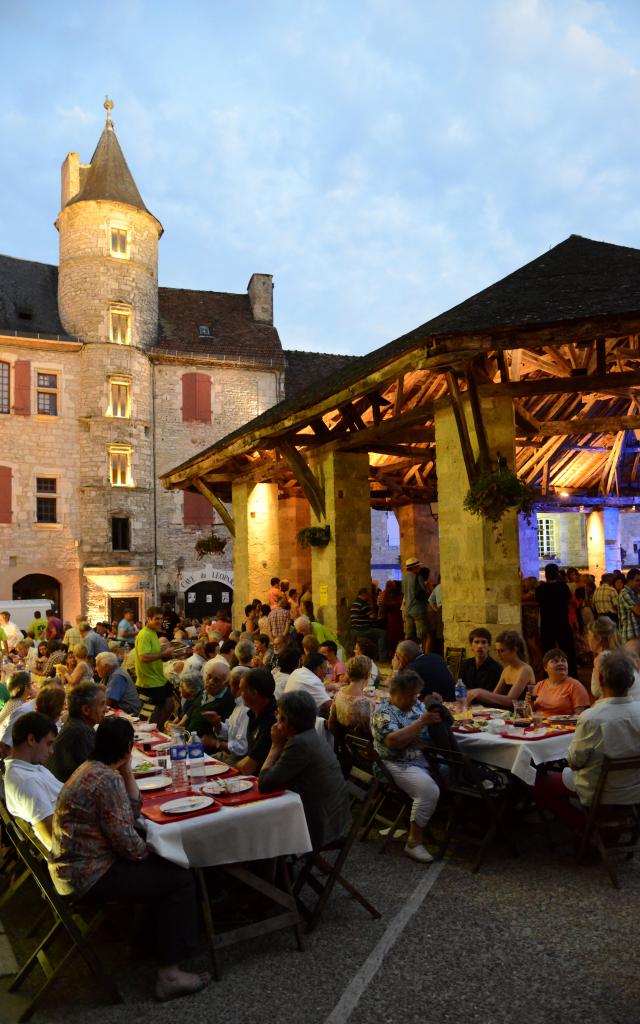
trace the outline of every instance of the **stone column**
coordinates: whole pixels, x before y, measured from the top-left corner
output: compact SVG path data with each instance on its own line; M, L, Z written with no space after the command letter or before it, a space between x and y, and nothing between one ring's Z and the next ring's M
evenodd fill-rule
M621 568L619 525L619 513L617 508L605 508L589 513L586 518L586 530L588 561L588 571L596 577L598 583L601 575Z
M497 528L481 517L470 514L463 509L463 500L469 485L451 404L443 401L435 414L440 548L440 570L442 579L445 646L468 646L468 632L475 626L486 626L494 635L506 628L521 631L521 590L519 577L518 522L516 512L507 512ZM509 395L481 399L481 403L490 451L493 458L498 450L512 469L514 464L514 426L512 401ZM464 403L473 449L477 454L477 444L468 402Z
M411 504L399 507L395 510L400 530L400 548L401 566L403 573L405 561L410 557L416 557L422 565L431 568L429 581L435 585L440 571L440 547L438 525L431 506L427 504Z
M282 541L280 549L280 578L289 580L292 587L296 587L301 596L301 586L311 581L311 552L309 548L301 548L296 542L296 536L299 530L310 525L310 505L304 497L293 496L279 501L278 511L279 525L279 530Z
M278 484L260 483L255 484L238 482L232 485L232 511L235 524L234 553L234 598L233 619L235 627L241 622L246 604L257 597L266 602L271 577L280 575L279 557L278 502Z
M360 588L370 585L371 577L370 561L371 557L370 497L368 477L368 453L331 452L310 465L324 489L326 519L320 521L312 511L311 526L330 525L331 539L327 546L312 548L312 591L316 617L339 635L350 650L349 619L350 606Z
M524 577L534 576L538 579L540 564L539 555L537 514L533 513L530 518L530 522L527 521L524 515L518 515L518 522L520 558L520 568Z

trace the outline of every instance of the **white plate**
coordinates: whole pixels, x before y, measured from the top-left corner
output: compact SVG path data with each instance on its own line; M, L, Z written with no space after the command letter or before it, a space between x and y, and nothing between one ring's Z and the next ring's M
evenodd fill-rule
M251 790L254 784L253 780L245 779L236 778L227 780L217 780L207 783L202 786L202 792L218 795L233 795Z
M170 801L160 806L160 811L167 814L181 814L203 809L210 806L214 803L213 798L209 796L192 796L181 798Z
M142 778L137 781L138 789L142 792L157 790L166 788L172 784L172 778L163 774L149 778Z
M508 728L503 731L508 733L509 738L519 739L525 743L529 739L536 739L545 736L548 730L545 728L534 730L529 730L526 732L522 729L510 729Z
M157 726L151 723L140 722L135 725L135 731L142 733L147 732L153 732Z
M230 770L230 766L224 764L212 763L203 763L200 759L200 763L190 761L188 766L192 771L195 763L197 773L211 777L223 774Z
M155 775L159 773L160 769L158 765L147 761L143 761L137 767L134 763L133 768L134 776L138 776L143 777ZM148 765L148 767L142 767L142 765Z

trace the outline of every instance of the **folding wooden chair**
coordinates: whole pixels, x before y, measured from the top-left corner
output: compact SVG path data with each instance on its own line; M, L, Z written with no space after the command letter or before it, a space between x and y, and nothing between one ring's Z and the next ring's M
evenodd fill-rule
M411 813L412 799L399 787L384 765L384 760L376 753L372 740L349 732L344 741L352 763L351 775L356 771L362 776L368 774L370 778L376 778L380 784L377 791L377 796L363 825L361 841L366 840L374 826L382 824L388 830L379 851L382 855L387 850L404 818Z
M640 776L640 755L614 759L605 756L592 804L587 809L587 819L577 855L578 864L582 861L590 844L594 844L607 871L614 887L621 888L617 872L609 856L609 852L613 850L624 853L626 861L631 859L640 846L638 842L640 831L640 817L638 805L617 805L605 804L602 800L606 786L612 775L625 771L633 771Z
M89 941L89 937L104 920L105 912L101 910L88 914L58 894L49 875L46 850L32 832L29 825L19 819L10 819L9 827L11 839L20 858L34 879L53 915L54 923L10 984L7 991L16 992L37 965L41 967L45 980L18 1019L19 1024L29 1019L67 963L76 952L80 953L103 993L108 1003L122 1003L122 997L113 979L105 969ZM55 965L49 955L56 940L65 935L68 941L67 948Z
M144 701L138 713L138 717L142 720L148 722L152 721L152 716L157 712L157 708L151 703Z
M317 925L336 883L340 885L376 920L382 915L342 873L346 861L353 845L378 796L379 782L373 779L368 786L363 787L361 778L357 776L354 781L347 780L347 784L353 804L360 805L353 817L351 828L346 836L323 847L305 856L303 866L294 883L293 890L301 915L305 921L307 933L313 931ZM318 897L310 907L299 898L306 886ZM336 853L335 860L331 860L329 855Z
M456 647L448 646L445 651L445 655L444 659L455 682L459 679L462 671L462 667L466 654L466 649L463 647Z

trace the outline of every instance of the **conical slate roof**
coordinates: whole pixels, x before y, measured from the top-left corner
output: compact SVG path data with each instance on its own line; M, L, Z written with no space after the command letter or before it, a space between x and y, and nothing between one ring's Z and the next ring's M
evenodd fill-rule
M136 185L112 126L108 124L103 131L93 156L83 184L80 190L66 205L88 200L109 200L123 203L149 213Z

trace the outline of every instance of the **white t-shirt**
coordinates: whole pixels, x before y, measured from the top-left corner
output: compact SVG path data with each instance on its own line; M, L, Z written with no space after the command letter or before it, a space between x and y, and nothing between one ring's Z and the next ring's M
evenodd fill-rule
M313 698L318 709L329 700L330 696L321 680L309 669L303 666L293 670L286 682L283 693L287 693L298 690L303 690L309 693Z
M19 759L7 758L5 762L5 771L4 784L6 805L10 813L27 821L32 824L36 824L52 815L55 809L57 798L63 784L43 765L34 765Z
M14 623L10 622L6 624L0 624L6 635L8 646L10 650L14 649L19 642L24 639L22 631Z
M35 698L17 706L11 713L8 719L0 729L0 742L4 743L8 746L12 746L13 742L12 733L13 727L18 718L26 714L35 710Z

